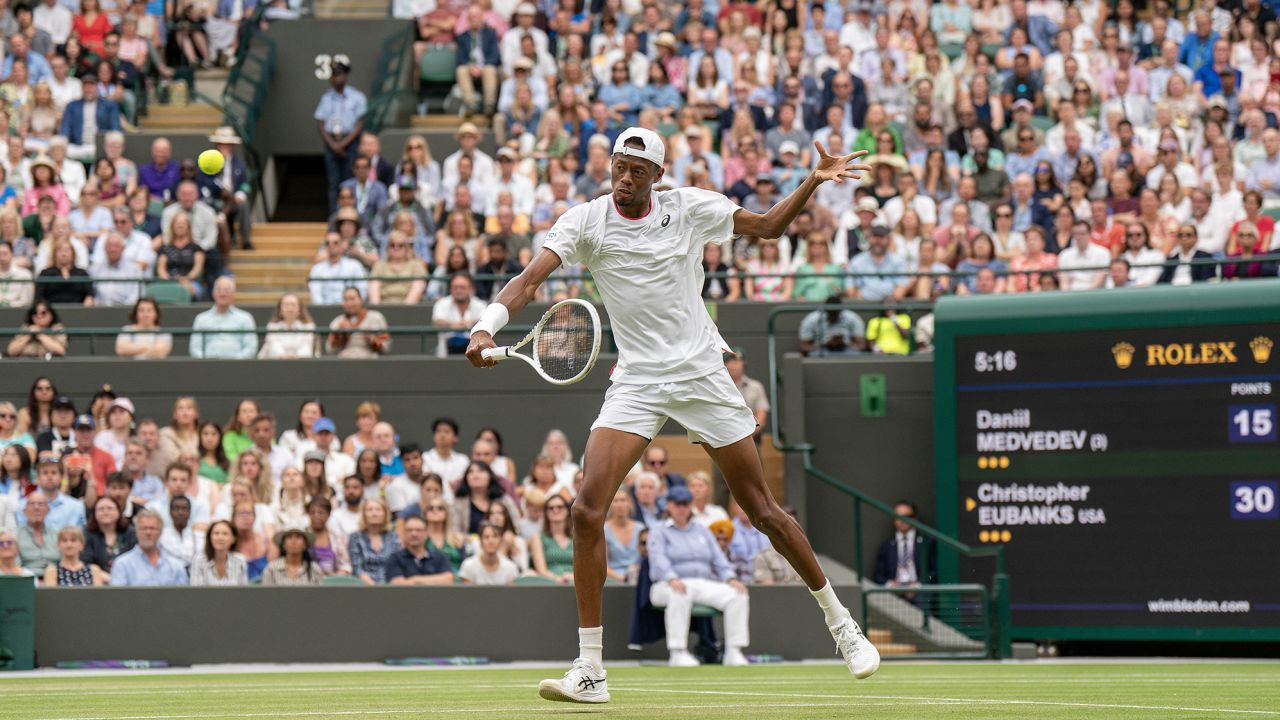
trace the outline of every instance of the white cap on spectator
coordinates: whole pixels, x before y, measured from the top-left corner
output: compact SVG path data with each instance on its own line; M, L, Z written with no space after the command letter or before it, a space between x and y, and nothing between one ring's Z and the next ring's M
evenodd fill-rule
M531 70L534 66L534 61L526 56L521 56L512 61L512 65L513 69L520 69Z
M1034 111L1034 104L1029 100L1025 98L1021 98L1013 103L1012 108L1015 111L1024 109L1030 111Z
M778 151L779 155L788 153L799 154L799 147L797 143L793 141L785 141L779 144Z
M650 161L660 168L664 166L665 158L665 147L662 139L656 132L644 128L632 127L620 134L614 144L613 153L637 157ZM640 140L644 149L628 146L624 143L633 138Z
M503 146L496 151L496 155L498 158L509 157L518 160L520 155L513 149L509 147Z
M536 7L533 3L527 2L521 2L516 8L515 15L536 15L537 11Z
M879 203L872 197L864 197L858 201L855 208L856 212L865 212L878 213L879 209Z
M676 48L678 44L675 35L670 32L660 32L654 41L654 44L658 46L664 46L672 48Z

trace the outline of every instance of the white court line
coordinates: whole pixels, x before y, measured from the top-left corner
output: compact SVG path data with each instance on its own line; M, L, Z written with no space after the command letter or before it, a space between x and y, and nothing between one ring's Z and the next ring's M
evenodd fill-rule
M203 687L186 687L179 684L116 688L76 688L77 696L160 696L176 694L193 694L200 695L234 693L298 694L338 692L361 692L456 689L457 683L365 683L358 685L296 684L283 687L271 684L216 684ZM871 681L874 685L980 685L1005 684L1072 685L1128 684L1132 680L1123 676L1100 678L906 678L878 677ZM758 678L754 679L723 679L625 681L614 689L666 688L672 686L711 687L811 685L814 678L796 678L776 679ZM1234 684L1241 685L1278 684L1277 678L1241 678L1190 676L1157 676L1149 678L1133 676L1147 684ZM513 681L508 683L467 684L472 689L515 689L537 687L526 682ZM45 696L51 688L9 692L0 689L0 698L11 698Z
M1184 713L1188 712L1272 716L1280 716L1280 711L1244 709L1206 708L1194 707L1052 701L998 699L900 696L884 695L862 695L852 696L726 691L630 688L630 692L645 692L726 696L782 697L791 698L826 698L830 699L845 698L852 700L871 699L912 702L930 700L955 704L1006 706L1049 706L1094 709L1139 710ZM624 691L628 688L615 688Z
M561 714L572 711L622 712L660 710L698 710L775 708L780 709L849 707L856 706L879 707L903 705L958 705L965 704L952 701L926 699L918 701L884 703L879 702L780 703L692 704L626 705L611 704L599 705L558 703L541 707L460 708L424 708L402 709L304 711L150 715L104 716L72 716L39 718L35 720L207 720L219 718L257 718L261 717L286 718L324 716L367 716L505 713L536 714Z

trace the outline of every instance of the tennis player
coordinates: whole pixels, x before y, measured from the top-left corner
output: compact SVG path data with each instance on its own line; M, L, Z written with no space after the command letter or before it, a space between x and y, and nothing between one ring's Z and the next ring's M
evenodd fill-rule
M612 193L568 210L547 233L542 249L525 270L505 286L472 329L467 355L476 367L491 367L495 361L481 357L484 349L496 347L492 336L533 299L537 289L560 265L580 263L589 269L608 312L619 355L600 414L593 424L584 454L584 484L572 507L575 588L579 619L579 655L563 678L542 681L539 692L544 699L586 703L610 701L602 659L602 590L606 575L606 546L602 528L610 504L622 481L669 417L686 427L690 441L701 445L722 471L733 497L806 583L824 614L829 629L852 674L863 679L878 670L879 655L830 586L801 527L778 505L768 489L753 437L757 422L724 368L722 357L728 349L701 300L703 247L708 243L728 244L736 234L772 238L780 236L823 182L855 180L871 166L855 162L865 151L834 158L817 142L818 166L797 189L763 215L744 210L722 194L692 187L653 192L664 173L665 150L662 138L648 129L630 128L617 137L611 161ZM683 583L671 582L678 593Z

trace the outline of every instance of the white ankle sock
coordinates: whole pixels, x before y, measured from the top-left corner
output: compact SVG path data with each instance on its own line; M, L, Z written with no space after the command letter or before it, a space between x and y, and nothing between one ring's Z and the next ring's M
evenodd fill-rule
M603 668L602 655L602 637L603 629L601 625L593 628L579 628L579 657L590 660L599 668Z
M845 606L839 601L833 588L829 581L821 589L814 591L810 591L823 610L828 627L833 627L850 618L851 614Z

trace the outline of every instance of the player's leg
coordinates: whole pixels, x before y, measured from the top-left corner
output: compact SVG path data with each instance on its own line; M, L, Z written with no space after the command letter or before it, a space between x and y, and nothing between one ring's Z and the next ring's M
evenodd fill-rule
M639 435L606 427L597 427L590 433L585 452L583 487L572 504L572 522L574 549L574 581L580 628L598 628L601 624L603 588L607 573L607 553L603 527L608 509L628 471L637 463L650 440Z
M539 687L540 696L549 700L591 703L609 702L609 697L602 657L601 599L606 575L606 546L603 529L606 512L626 474L638 461L644 449L665 423L667 417L654 409L655 403L643 386L614 385L609 390L599 416L592 429L585 452L583 486L573 504L574 566L575 591L579 613L579 656L563 678L544 680Z
M852 673L861 679L870 675L879 667L879 654L862 633L846 607L840 602L820 566L809 542L799 524L780 507L769 490L764 478L762 465L753 438L749 435L719 448L705 442L703 447L720 469L734 498L747 514L753 525L766 535L775 549L784 556L805 582L822 609L828 626Z
M827 583L827 579L817 560L805 533L799 525L774 499L764 479L762 466L757 449L751 437L747 437L717 449L706 443L703 447L720 469L733 497L743 509L754 526L767 536L775 549L784 556L812 591L820 590Z

